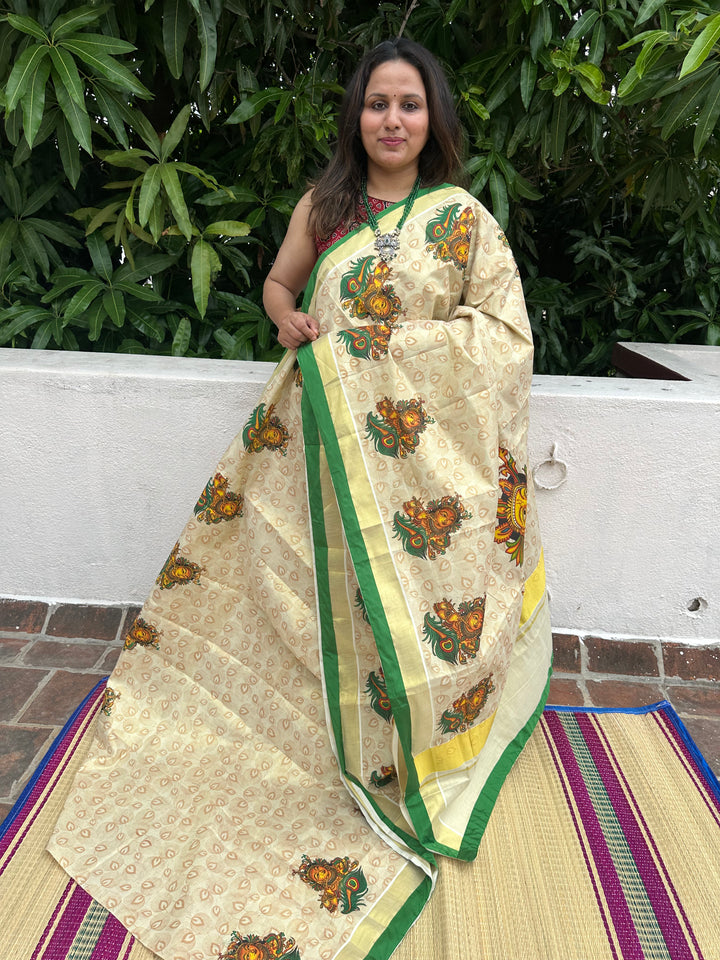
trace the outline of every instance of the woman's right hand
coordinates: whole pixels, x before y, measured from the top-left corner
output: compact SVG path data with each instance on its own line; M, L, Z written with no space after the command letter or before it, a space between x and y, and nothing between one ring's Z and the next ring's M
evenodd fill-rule
M295 310L287 313L277 322L279 343L285 348L296 349L303 344L317 339L319 331L317 321L308 314Z

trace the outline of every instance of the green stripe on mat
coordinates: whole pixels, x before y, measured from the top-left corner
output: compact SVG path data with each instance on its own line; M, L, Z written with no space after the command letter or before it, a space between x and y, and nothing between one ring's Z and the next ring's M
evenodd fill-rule
M611 800L574 714L557 714L570 743L599 822L623 891L644 954L654 960L672 960L665 939L659 926L656 915Z
M101 935L109 914L109 912L96 901L92 899L87 912L69 949L65 960L89 960Z

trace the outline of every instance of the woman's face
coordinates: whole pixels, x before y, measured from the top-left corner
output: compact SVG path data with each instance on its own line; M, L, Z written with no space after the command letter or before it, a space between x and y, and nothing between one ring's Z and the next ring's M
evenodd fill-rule
M405 171L417 175L419 156L429 137L429 117L425 88L419 71L401 58L380 64L370 75L365 93L364 105L360 118L360 134L368 160L368 179L375 179L384 173Z

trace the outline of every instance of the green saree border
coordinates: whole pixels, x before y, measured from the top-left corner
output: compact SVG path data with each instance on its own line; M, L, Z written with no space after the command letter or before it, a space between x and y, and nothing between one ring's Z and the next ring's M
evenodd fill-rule
M302 416L308 475L308 499L310 508L317 581L321 636L321 647L326 689L338 758L344 776L358 787L375 814L389 831L432 867L435 863L429 844L424 843L424 838L407 833L385 814L362 782L346 770L339 702L339 676L334 624L330 599L329 575L322 495L319 482L313 483L311 479L320 477L320 446L318 439L322 439L356 573L374 632L385 633L385 646L393 649L389 629L353 505L347 477L330 416L319 371L311 348L302 348L297 354L303 376ZM410 749L409 717L407 721L408 729L401 731L396 715L396 725L406 761L410 754L409 776L413 776L416 795L418 784ZM405 705L405 714L409 711L398 664L393 652L391 657L393 678L401 689L390 694L393 701ZM432 826L422 801L418 794L422 814L432 843ZM386 662L376 633L376 644L385 670ZM309 395L314 389L317 394L315 407ZM413 824L417 830L417 823L411 813Z
M503 784L511 769L533 732L541 716L548 698L552 669L551 663L546 684L537 706L522 728L508 745L487 779L470 816L460 849L455 856L462 860L471 861L476 858L479 846Z
M371 953L365 960L388 960L416 920L417 920L428 901L432 892L432 881L428 876L416 889L396 915L392 922L388 925L375 942Z

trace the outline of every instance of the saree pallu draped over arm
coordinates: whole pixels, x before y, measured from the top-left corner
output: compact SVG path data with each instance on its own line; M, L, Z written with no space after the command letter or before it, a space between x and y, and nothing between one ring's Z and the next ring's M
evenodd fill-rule
M128 636L106 693L92 748L75 779L47 850L77 883L162 960L387 960L423 909L438 875L438 854L473 859L498 791L539 716L547 691L551 653L544 573L526 446L532 346L519 278L506 240L488 213L467 192L447 186L421 191L401 232L399 254L388 264L378 258L368 226L353 231L322 254L309 283L304 306L319 321L320 338L284 356L252 414L213 472ZM383 231L398 223L401 204L379 215Z
M448 187L423 191L402 231L399 255L387 265L376 256L370 229L349 234L322 257L312 277L303 308L319 321L321 337L298 351L303 380L302 407L328 720L345 783L358 804L383 833L422 851L473 859L502 782L535 725L546 699L551 664L550 639L543 561L527 457L528 404L532 370L532 340L517 270L504 234L483 207L463 191ZM381 230L391 230L400 213L396 206L381 216Z

